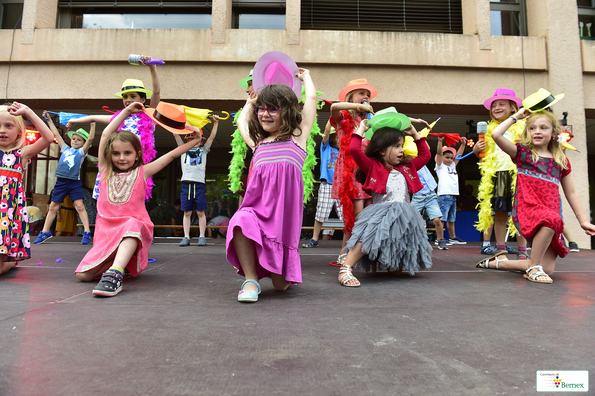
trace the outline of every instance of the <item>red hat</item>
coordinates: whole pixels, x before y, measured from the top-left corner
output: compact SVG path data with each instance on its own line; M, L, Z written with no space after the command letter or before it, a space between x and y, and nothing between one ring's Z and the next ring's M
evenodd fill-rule
M363 78L358 78L360 79L355 79L348 82L347 87L340 92L338 96L340 101L344 102L346 97L348 93L356 90L363 89L370 91L370 100L374 98L378 94L378 90L374 87L368 84L367 79Z

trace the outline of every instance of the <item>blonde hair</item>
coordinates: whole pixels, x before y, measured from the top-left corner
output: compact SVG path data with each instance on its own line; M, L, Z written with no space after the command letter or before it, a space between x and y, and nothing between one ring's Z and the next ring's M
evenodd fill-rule
M360 90L364 90L370 93L370 91L364 88L359 88L351 91L347 93L345 98L345 102L350 103L355 92L359 91ZM355 120L355 119L360 113L355 110L348 110L350 114L352 119ZM364 113L363 110L361 113Z
M554 161L563 169L568 169L568 162L561 145L558 141L558 137L560 136L561 127L559 122L555 115L551 112L542 110L532 114L527 118L525 126L520 138L520 143L530 149L532 153L532 158L534 162L538 162L539 156L535 148L531 141L531 137L529 129L536 120L540 118L544 118L550 122L552 126L552 135L547 147L548 151L552 154Z
M519 111L519 108L516 102L509 100L510 103L512 108L511 112L507 115L507 118ZM491 104L490 107L489 113L492 121L496 122L500 122L493 116L492 111ZM497 101L500 100L507 100L502 98L493 101L492 104Z
M19 135L15 141L15 145L13 148L19 149L23 147L25 143L26 131L25 124L22 116L12 116L8 110L10 106L8 105L0 105L0 113L5 112L15 118L15 123L19 131Z
M118 131L110 135L104 149L104 156L106 163L106 168L100 180L102 181L106 181L112 177L116 172L114 169L111 156L112 156L112 147L114 142L116 141L124 143L130 143L135 151L138 155L138 158L133 165L128 171L133 170L144 164L142 156L142 146L139 138L134 133L123 130L118 130Z

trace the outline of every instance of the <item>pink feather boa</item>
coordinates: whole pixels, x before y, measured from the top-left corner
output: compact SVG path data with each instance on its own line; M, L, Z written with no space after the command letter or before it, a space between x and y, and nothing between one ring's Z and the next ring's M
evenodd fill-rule
M134 114L140 118L137 124L140 135L139 137L141 142L143 162L147 164L153 161L156 157L157 152L155 149L155 141L154 137L155 123L148 115L143 112L141 113ZM147 179L147 187L145 195L145 200L148 201L152 196L152 190L155 185L151 177ZM125 122L121 124L119 130L127 130ZM110 121L114 119L121 111L117 111L113 116Z

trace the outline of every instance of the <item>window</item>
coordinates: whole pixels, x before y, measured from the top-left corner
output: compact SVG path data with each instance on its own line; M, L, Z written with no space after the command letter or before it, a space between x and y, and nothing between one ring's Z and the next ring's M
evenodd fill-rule
M577 0L580 38L588 40L595 40L595 0Z
M184 0L178 1L165 0L159 1L108 1L71 0L59 2L59 18L58 27L63 28L106 29L181 28L206 29L211 27L211 1L200 2Z
M461 0L329 0L325 1L315 0L301 0L301 29L308 30L349 30L427 32L450 33L462 34L462 11Z
M12 1L8 0L0 0L0 11L1 29L21 29L22 16L23 12L23 0L16 0Z
M286 10L285 1L273 0L233 0L233 15L232 28L237 29L271 29L282 30L286 29Z
M490 11L492 35L499 36L525 36L527 31L526 24L526 14L523 0L490 0Z

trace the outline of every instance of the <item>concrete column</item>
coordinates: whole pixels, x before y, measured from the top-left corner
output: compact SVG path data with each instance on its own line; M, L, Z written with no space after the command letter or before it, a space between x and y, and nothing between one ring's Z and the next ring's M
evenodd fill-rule
M36 28L41 29L52 29L56 27L57 8L58 0L24 0L23 11L21 44L33 44L34 31Z
M554 111L560 120L564 111L569 111L569 122L573 127L574 138L571 142L581 153L571 151L566 153L572 165L572 176L584 210L588 217L590 209L586 125L581 46L578 30L578 15L576 2L570 1L546 0L526 0L528 31L530 36L540 36L546 38L549 87L542 87L554 94L565 93L565 98L554 106ZM562 199L563 205L564 219L575 240L581 248L590 248L590 239L580 227L566 199ZM539 87L533 87L532 92L536 92Z
M287 44L290 45L300 45L301 12L301 0L286 0L286 22Z
M231 29L232 13L232 0L213 0L212 5L212 16L211 29L212 33L211 40L212 44L224 44L226 40L226 30Z
M470 35L478 35L480 48L482 50L492 50L492 41L490 17L490 4L489 0L462 0L463 34Z

